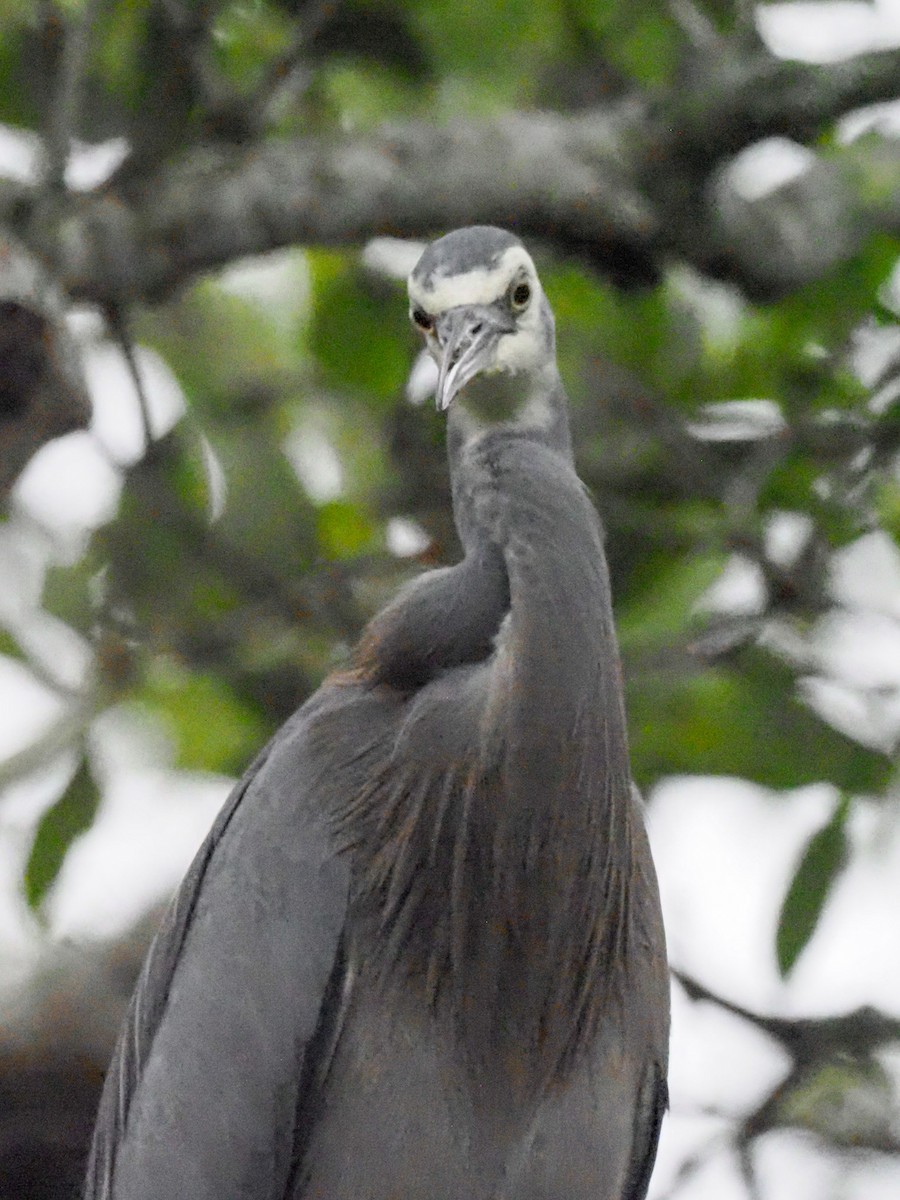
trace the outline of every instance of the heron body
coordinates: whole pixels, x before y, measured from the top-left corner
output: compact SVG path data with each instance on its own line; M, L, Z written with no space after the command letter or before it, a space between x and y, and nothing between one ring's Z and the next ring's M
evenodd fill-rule
M125 1200L643 1200L667 1097L668 977L655 876L630 769L608 578L599 523L572 464L565 397L556 368L552 316L531 260L517 239L500 230L475 226L428 246L410 279L411 312L439 366L438 407L446 410L454 512L465 554L460 564L421 575L368 625L351 669L329 679L272 740L231 796L178 893L145 964L102 1096L88 1176L87 1197Z

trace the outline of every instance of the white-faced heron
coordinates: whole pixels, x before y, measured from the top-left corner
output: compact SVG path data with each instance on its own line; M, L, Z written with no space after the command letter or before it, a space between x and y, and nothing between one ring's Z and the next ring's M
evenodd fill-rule
M234 790L186 877L147 958L103 1092L89 1167L87 1197L95 1200L643 1200L667 1099L668 975L655 875L629 763L619 662L600 524L573 466L565 395L556 366L553 317L530 256L516 237L496 228L472 226L428 245L409 279L411 314L439 368L436 405L447 412L454 515L465 552L461 563L420 576L369 624L349 670L331 677L277 734Z

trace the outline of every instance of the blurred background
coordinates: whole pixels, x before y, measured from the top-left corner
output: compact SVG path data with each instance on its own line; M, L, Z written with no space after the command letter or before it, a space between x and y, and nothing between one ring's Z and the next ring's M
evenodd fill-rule
M125 1002L157 919L231 785L270 733L346 655L365 621L410 574L456 557L440 420L408 321L403 280L424 239L469 222L503 223L528 240L557 316L561 367L572 398L578 466L605 521L625 670L634 771L647 800L674 970L671 1105L650 1195L656 1200L891 1200L900 1195L900 152L900 1L756 4L740 0L355 0L0 0L0 1198L75 1197L99 1088Z

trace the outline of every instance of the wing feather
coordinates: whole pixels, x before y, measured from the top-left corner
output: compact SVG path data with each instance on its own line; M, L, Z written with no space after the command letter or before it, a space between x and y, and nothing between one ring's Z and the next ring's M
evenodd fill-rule
M668 1089L664 1072L658 1064L652 1064L648 1070L640 1091L635 1111L635 1133L631 1162L623 1195L623 1200L645 1200L655 1162L663 1118L668 1106Z
M143 967L102 1093L88 1170L85 1200L167 1200L280 1195L291 1168L290 1149L305 1051L313 1039L336 958L346 912L349 869L336 854L323 806L315 802L323 788L320 769L309 747L308 722L302 709L255 761L229 797L168 910Z

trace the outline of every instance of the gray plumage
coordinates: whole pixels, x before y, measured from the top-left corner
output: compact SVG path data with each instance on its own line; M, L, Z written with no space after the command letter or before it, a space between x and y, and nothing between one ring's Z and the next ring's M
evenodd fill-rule
M455 277L477 269L493 270L506 250L522 244L517 237L506 230L489 226L473 226L462 228L433 242L424 249L414 269L414 278L428 286L437 278Z
M350 670L330 678L283 728L237 786L187 875L147 959L103 1092L88 1176L88 1200L643 1200L667 1097L668 981L657 889L638 798L631 783L619 665L600 525L572 463L565 398L555 364L552 315L525 248L505 231L476 227L449 235L428 247L410 279L411 312L440 368L438 406L446 409L455 515L465 553L461 563L419 577L369 624Z

